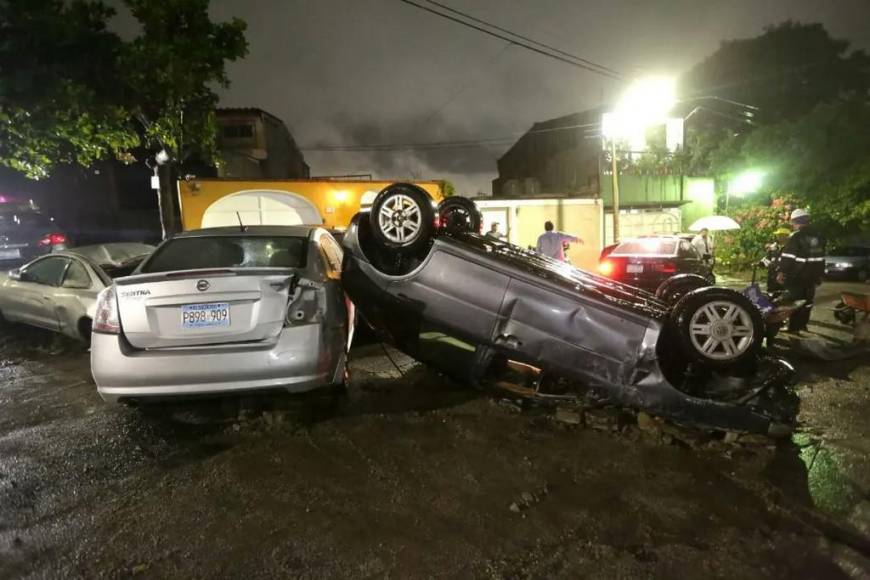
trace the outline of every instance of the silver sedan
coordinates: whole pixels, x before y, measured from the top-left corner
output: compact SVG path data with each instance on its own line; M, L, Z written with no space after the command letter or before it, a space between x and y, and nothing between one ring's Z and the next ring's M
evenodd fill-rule
M91 347L91 369L100 395L105 401L134 403L149 399L232 393L277 388L295 392L344 383L347 347L352 327L352 307L346 300L340 282L342 249L325 229L308 226L254 226L207 229L183 233L163 243L131 276L119 278L98 297Z
M147 255L154 250L153 246L136 243L109 243L72 249L40 257L19 268L0 275L0 314L3 320L44 328L87 342L90 338L92 322L98 293L111 284L112 277L131 270Z

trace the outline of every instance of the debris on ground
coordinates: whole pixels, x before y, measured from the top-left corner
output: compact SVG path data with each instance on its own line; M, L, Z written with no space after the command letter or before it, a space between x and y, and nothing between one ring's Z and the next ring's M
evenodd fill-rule
M556 410L554 417L557 422L569 425L583 425L583 413L581 409L559 406Z

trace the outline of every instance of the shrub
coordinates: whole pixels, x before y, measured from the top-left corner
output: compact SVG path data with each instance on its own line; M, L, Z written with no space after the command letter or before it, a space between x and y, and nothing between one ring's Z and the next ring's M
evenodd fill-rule
M748 269L763 256L765 245L773 241L777 229L789 226L790 213L794 207L792 201L786 196L772 198L768 205L753 205L736 208L729 212L729 216L739 223L741 228L737 230L718 232L716 242L716 261L719 266L732 272Z

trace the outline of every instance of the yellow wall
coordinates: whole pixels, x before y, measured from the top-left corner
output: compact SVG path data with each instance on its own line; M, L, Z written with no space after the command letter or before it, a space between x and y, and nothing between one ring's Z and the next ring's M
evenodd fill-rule
M557 230L576 236L585 241L584 245L572 244L568 252L569 261L575 266L597 272L598 259L602 246L602 208L600 200L578 199L567 198L561 199L495 199L477 198L476 202L485 215L491 212L492 219L499 219L501 232L508 233L508 241L522 247L535 246L539 235L543 233L545 221L553 221ZM502 216L506 214L507 224Z
M561 206L555 201L552 205L536 206L517 206L517 216L519 244L523 247L535 246L538 238L544 231L544 221L553 221L556 229L565 233L577 236L584 241L584 244L571 243L567 254L570 261L574 266L596 272L601 248L601 208L598 204Z
M316 206L327 227L344 228L348 226L352 217L360 210L360 200L363 194L368 191L378 192L394 181L340 181L296 180L290 181L262 180L193 179L189 181L180 181L178 185L183 230L200 229L204 215L209 206L223 197L243 191L256 190L285 191L305 197ZM437 201L443 199L440 183L432 181L415 181L414 183L424 189Z

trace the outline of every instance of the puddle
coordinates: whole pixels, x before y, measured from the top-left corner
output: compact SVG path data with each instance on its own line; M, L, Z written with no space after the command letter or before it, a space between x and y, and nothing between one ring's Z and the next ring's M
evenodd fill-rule
M813 503L816 507L831 514L846 515L862 498L862 493L850 480L848 475L849 461L843 452L821 440L804 433L797 433L793 439L799 450L799 456L807 471L807 488Z

